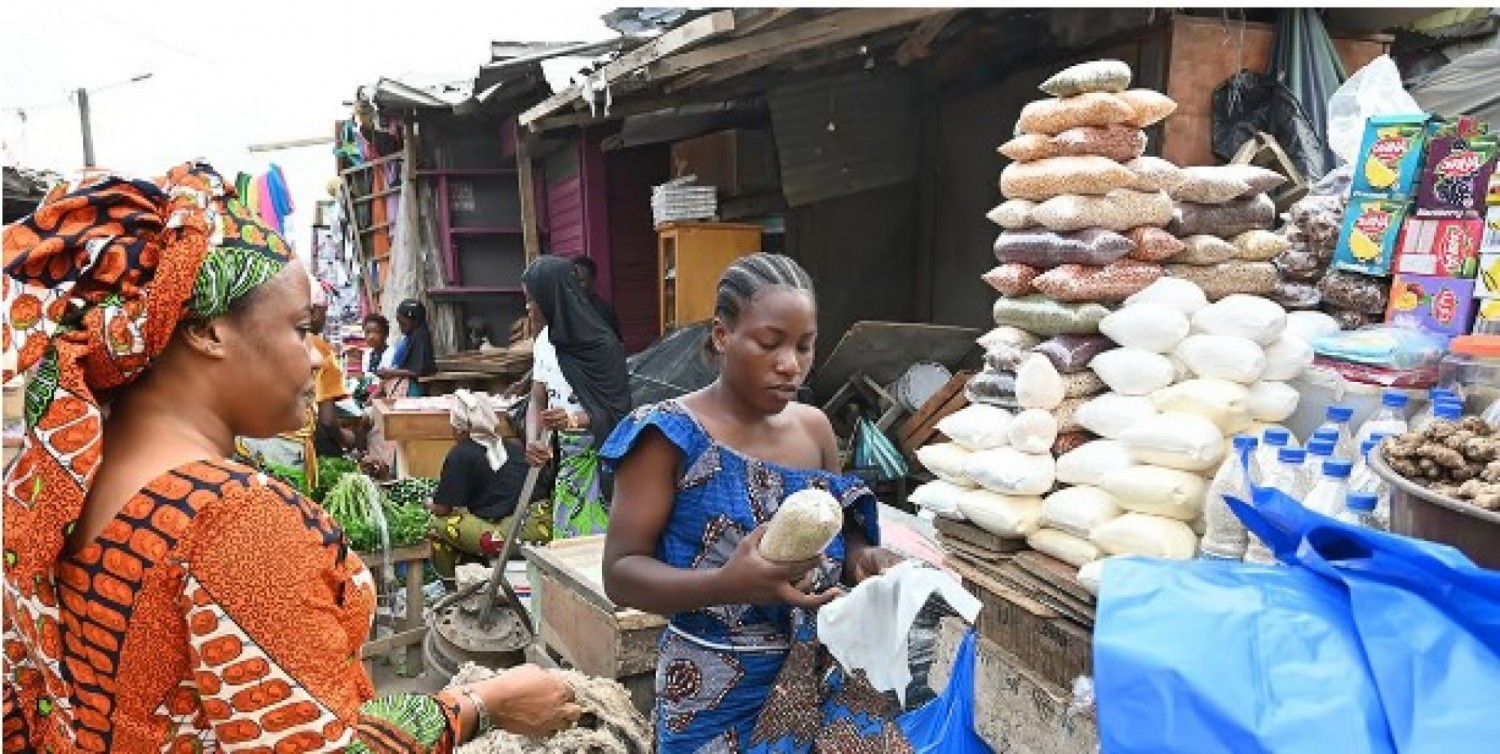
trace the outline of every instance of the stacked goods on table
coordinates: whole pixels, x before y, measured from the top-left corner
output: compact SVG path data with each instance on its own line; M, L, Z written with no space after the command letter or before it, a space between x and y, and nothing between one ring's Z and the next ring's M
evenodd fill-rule
M1335 270L1365 278L1346 281L1359 300L1374 299L1374 290L1387 289L1390 295L1384 322L1425 331L1442 340L1469 332L1475 302L1487 189L1500 149L1500 138L1488 133L1488 125L1473 118L1443 119L1422 115L1371 117L1353 179L1350 202L1333 263ZM1325 279L1324 300L1331 294Z
M1000 189L1006 200L988 216L1003 228L993 248L999 264L983 278L1002 295L994 307L995 329L981 339L987 365L965 388L972 406L944 419L937 428L951 441L919 449L918 458L939 480L914 492L911 500L942 515L966 517L990 534L1014 541L1034 530L1043 496L1055 485L1054 453L1064 452L1090 439L1071 417L1081 401L1104 387L1088 368L1091 359L1111 344L1098 334L1098 322L1110 311L1104 304L1117 303L1164 275L1163 266L1140 254L1166 244L1175 252L1181 246L1161 229L1171 220L1171 202L1160 185L1159 167L1143 155L1147 143L1143 129L1169 115L1176 105L1155 91L1129 89L1131 69L1120 61L1098 61L1069 68L1041 85L1052 98L1029 103L1020 114L1016 136L998 149L1013 161L1001 172Z
M1195 556L1210 478L1223 463L1234 435L1259 432L1293 415L1300 396L1288 383L1313 362L1312 349L1297 332L1289 329L1286 310L1266 298L1233 293L1213 304L1199 287L1186 280L1167 277L1133 297L1101 323L1101 330L1121 346L1095 360L1094 367L1111 390L1079 408L1078 421L1103 438L1058 459L1058 480L1075 485L1045 502L1041 533L1056 530L1036 546L1083 568L1080 578L1088 583L1092 570L1088 563L1113 554L1185 559Z
M1167 260L1170 274L1195 282L1212 301L1233 294L1272 295L1281 281L1272 260L1287 249L1287 239L1270 231L1276 220L1276 208L1268 193L1286 181L1279 173L1252 165L1187 167L1180 171L1181 179L1169 192L1174 202L1174 218L1169 230L1182 240L1185 249Z
M1378 285L1371 287L1362 285L1363 278L1330 268L1338 242L1348 200L1346 183L1324 192L1319 185L1288 209L1282 232L1288 247L1273 260L1282 278L1272 298L1290 310L1322 310L1329 313L1343 329L1354 329L1377 321L1383 314L1386 304L1385 289Z

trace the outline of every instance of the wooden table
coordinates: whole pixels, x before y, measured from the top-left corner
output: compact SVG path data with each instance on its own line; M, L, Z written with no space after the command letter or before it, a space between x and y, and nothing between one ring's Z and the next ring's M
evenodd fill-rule
M384 438L396 446L395 471L398 477L416 477L435 478L440 475L443 461L455 442L448 410L399 411L395 409L395 399L383 398L372 402L371 413L380 425ZM502 414L500 432L502 438L513 439L518 436L507 417Z
M659 637L667 621L663 617L615 605L604 593L602 578L603 535L556 541L546 546L528 546L524 548L532 591L532 604L543 648L559 656L566 665L588 675L615 679L628 689L637 708L649 717L654 703L654 683Z
M370 639L361 647L361 658L369 672L373 672L373 661L375 657L386 655L398 649L404 650L404 666L407 674L414 676L423 671L422 645L427 629L425 625L423 611L424 603L423 582L424 566L431 556L431 544L425 540L417 544L391 550L389 562L393 568L402 564L406 566L404 593L406 604L405 617L391 619L387 624L395 631L391 636L376 638L376 628L382 624L378 616L371 626ZM379 594L392 586L383 583L385 560L381 552L357 554L374 576Z

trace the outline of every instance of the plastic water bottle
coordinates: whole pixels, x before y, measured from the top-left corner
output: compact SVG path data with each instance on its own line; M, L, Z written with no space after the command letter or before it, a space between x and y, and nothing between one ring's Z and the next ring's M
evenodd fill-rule
M1290 431L1284 429L1272 428L1265 431L1262 438L1261 443L1255 454L1256 465L1259 469L1262 475L1259 480L1263 485L1266 481L1266 476L1272 473L1278 463L1278 453L1282 448L1292 447Z
M1336 447L1336 439L1329 439L1327 435L1331 435L1336 438L1336 434L1328 433L1322 433L1326 436L1309 442L1305 449L1307 453L1307 462L1312 469L1320 469L1324 461L1333 460Z
M1254 463L1258 440L1251 436L1238 436L1233 439L1233 453L1223 462L1209 486L1204 509L1205 532L1201 541L1200 548L1203 559L1242 560L1249 545L1249 533L1225 500L1225 496L1232 496L1244 502L1251 502L1251 475L1247 473L1247 466Z
M1351 491L1346 498L1344 510L1339 513L1336 518L1343 522L1378 531L1388 531L1388 521L1378 514L1378 499L1376 495L1365 492Z
M1277 452L1277 463L1268 471L1265 486L1274 488L1299 502L1303 500L1311 490L1312 484L1304 470L1306 451L1302 449L1282 447ZM1278 563L1273 552L1257 537L1251 532L1243 561L1248 563L1271 564Z
M1353 415L1353 410L1350 406L1338 405L1331 405L1327 407L1326 420L1314 433L1332 430L1338 434L1334 455L1339 458L1346 458L1352 460L1356 447L1353 442L1353 434L1350 425Z
M1419 431L1423 429L1432 421L1437 405L1444 401L1461 401L1454 391L1442 388L1435 388L1429 391L1429 404L1418 414L1409 421L1409 429L1413 431Z
M1409 399L1404 393L1396 391L1386 391L1382 396L1382 406L1375 415L1363 423L1357 436L1357 442L1360 443L1377 433L1383 433L1397 435L1406 433L1410 427L1404 413Z
M1266 485L1275 488L1292 498L1300 502L1304 500L1313 487L1315 480L1308 472L1306 468L1307 453L1305 449L1293 448L1283 448L1278 451L1278 462Z
M1446 401L1436 405L1433 410L1435 420L1443 420L1456 422L1462 419L1464 409L1462 403L1455 401Z
M1352 463L1344 460L1330 460L1323 463L1322 477L1314 486L1305 499L1304 506L1313 512L1332 517L1343 511L1349 492L1349 480L1352 469Z
M1349 487L1351 492L1371 494L1376 496L1378 502L1376 512L1388 520L1390 504L1390 494L1388 486L1372 469L1369 462L1370 455L1388 435L1378 434L1365 441L1361 448L1361 455L1350 475Z

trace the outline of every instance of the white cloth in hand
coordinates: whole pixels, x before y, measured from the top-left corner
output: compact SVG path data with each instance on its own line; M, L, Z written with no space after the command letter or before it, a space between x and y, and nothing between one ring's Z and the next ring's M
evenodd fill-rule
M980 601L963 588L951 574L908 559L883 573L867 579L847 594L818 610L818 638L846 671L863 670L872 686L880 692L895 691L904 707L906 690L911 681L909 662L909 635L918 614L935 591L950 607L968 622L973 623L981 607Z

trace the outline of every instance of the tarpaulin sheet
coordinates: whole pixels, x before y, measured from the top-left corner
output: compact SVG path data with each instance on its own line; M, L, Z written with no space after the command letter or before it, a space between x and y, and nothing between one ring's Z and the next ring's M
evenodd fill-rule
M1409 94L1427 111L1449 117L1467 115L1479 118L1493 124L1500 124L1500 86L1497 82L1497 73L1500 69L1500 49L1474 50L1408 87Z
M1418 754L1500 750L1500 719L1489 702L1500 697L1500 573L1482 570L1453 548L1344 524L1310 512L1275 490L1260 490L1253 508L1233 499L1230 506L1286 565L1262 566L1228 562L1127 559L1106 562L1094 638L1095 676L1101 744L1105 754L1133 752L1274 752L1284 754L1355 752Z

